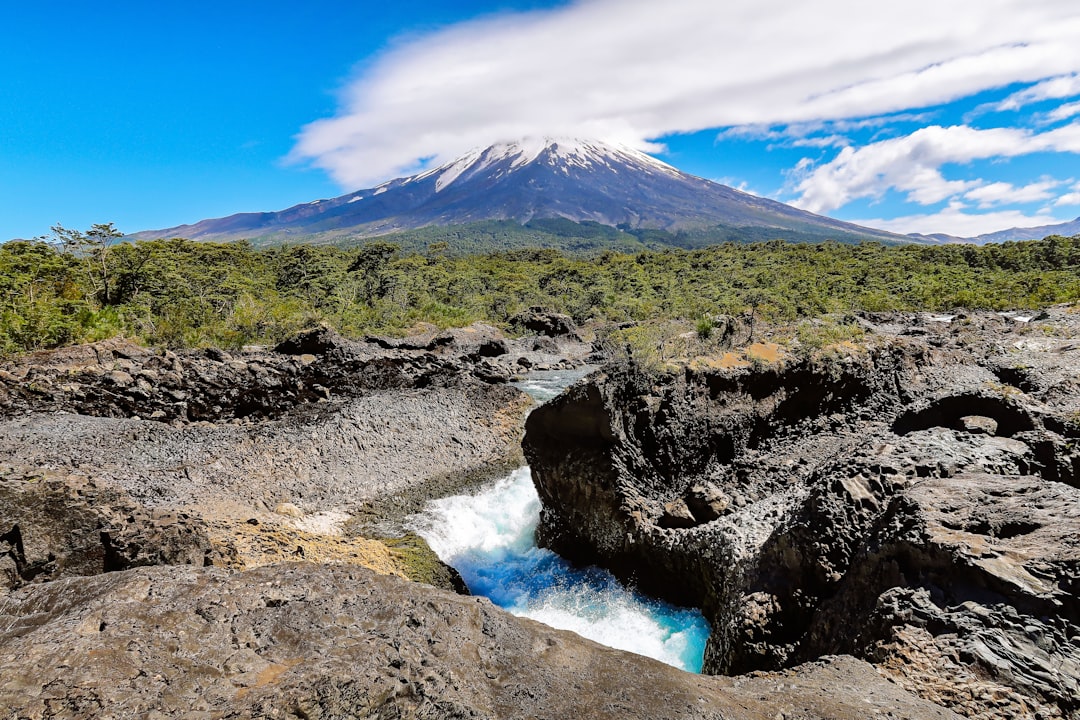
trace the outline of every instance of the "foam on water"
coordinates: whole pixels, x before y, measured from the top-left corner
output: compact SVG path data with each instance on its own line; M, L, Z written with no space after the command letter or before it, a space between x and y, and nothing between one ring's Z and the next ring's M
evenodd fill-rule
M542 403L552 399L570 385L593 371L596 367L584 366L579 368L563 370L533 371L520 380L514 381L512 384Z
M699 611L679 608L643 596L622 586L610 573L596 568L576 569L555 553L535 546L535 532L539 518L540 502L526 467L472 495L458 495L429 502L424 512L410 518L410 527L423 537L443 561L458 569L472 593L485 596L514 614L538 620L556 628L567 629L608 646L645 655L693 672L700 671L709 626Z

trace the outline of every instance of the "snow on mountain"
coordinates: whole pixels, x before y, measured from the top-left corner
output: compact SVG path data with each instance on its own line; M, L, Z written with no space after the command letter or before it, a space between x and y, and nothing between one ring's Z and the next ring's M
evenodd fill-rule
M645 173L662 172L677 176L679 171L657 159L627 146L569 138L554 138L544 137L495 144L487 148L478 148L445 165L405 179L403 183L418 183L435 176L435 191L440 192L460 178L470 179L494 167L499 167L499 175L503 176L536 162L543 162L567 176L575 169L589 171L599 166L618 172L618 167L635 169Z
M565 175L569 175L575 168L590 171L597 166L603 166L618 174L620 168L633 168L645 173L660 172L678 176L679 172L675 168L633 148L574 138L554 138L544 137L500 143L485 149L477 149L450 163L409 179L410 183L435 175L435 191L440 192L462 176L471 177L484 172L487 168L509 162L509 167L502 167L502 175L538 161L552 166Z
M295 206L279 212L241 214L158 231L139 232L133 237L186 237L192 239L328 239L371 236L432 225L446 226L489 220L510 220L522 223L541 218L563 218L577 222L590 221L613 226L674 230L711 228L716 226L770 228L820 236L898 240L899 236L830 219L681 172L675 168L633 148L594 140L546 137L499 143L472 151L451 162L410 177L396 179L336 198Z

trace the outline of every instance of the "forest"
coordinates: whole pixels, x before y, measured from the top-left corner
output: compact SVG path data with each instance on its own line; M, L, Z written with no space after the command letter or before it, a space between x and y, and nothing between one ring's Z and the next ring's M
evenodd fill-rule
M408 249L380 239L349 248L298 244L258 249L246 243L211 243L175 239L126 242L110 223L83 232L56 226L51 237L0 244L0 353L11 354L122 335L149 345L164 347L226 347L274 343L303 328L323 322L354 338L372 333L401 334L423 322L449 328L483 320L506 328L513 315L533 305L569 314L579 323L593 319L626 323L676 319L699 324L703 318L752 312L768 320L787 321L853 311L945 311L957 308L1026 309L1080 300L1080 236L982 246L759 242L727 242L695 249L610 250L579 254L551 248L502 250L464 254L451 252L448 242L436 241L421 249Z

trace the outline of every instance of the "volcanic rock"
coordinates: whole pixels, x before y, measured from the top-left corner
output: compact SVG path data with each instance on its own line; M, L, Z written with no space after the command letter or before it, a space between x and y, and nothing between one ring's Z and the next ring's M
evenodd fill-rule
M997 433L998 425L997 421L992 418L976 415L970 415L959 418L959 423L962 429L968 432L994 435Z
M912 696L854 659L834 659L784 673L736 680L692 675L647 658L599 646L574 634L508 615L485 599L463 597L356 568L289 563L232 574L217 568L146 568L88 578L65 579L21 590L0 601L0 707L12 709L11 717L37 719L69 717L243 717L620 718L707 718L715 720L770 720L780 717L856 720L876 716L915 720L954 720L958 716Z
M533 307L510 318L510 323L547 337L555 338L560 337L567 337L579 339L577 328L570 317L563 314L547 311L540 307Z
M1039 326L1006 324L995 313L973 314L956 323L920 315L863 316L864 340L813 351L795 349L773 361L737 364L685 361L659 373L630 364L613 364L531 414L523 447L544 505L537 538L577 562L602 565L653 593L704 610L713 627L704 665L707 672L730 674L785 668L829 653L855 652L922 695L974 717L1071 717L1078 713L1070 680L1080 624L1076 603L1075 487L1080 486L1080 376L1080 315L1065 307L1051 309ZM706 512L705 487L718 501Z
M731 498L710 482L692 485L687 492L685 501L695 520L699 523L706 523L721 517L731 504Z
M1036 477L977 474L932 479L916 484L893 499L851 565L836 594L817 612L801 652L805 656L851 651L895 670L908 687L929 686L931 697L971 717L1023 716L1026 712L1071 717L1080 712L1080 646L1076 641L1080 620L1080 489ZM961 658L945 667L925 662L905 662L915 649L925 657ZM991 709L968 698L993 696Z
M280 343L275 348L275 352L291 355L321 355L333 350L346 349L352 344L330 328L322 326L299 333L295 336Z
M183 512L151 511L139 506L123 492L86 476L62 474L9 466L0 468L0 595L27 583L48 581L63 577L89 575L146 565L181 564L201 566L223 561L220 551L213 546L205 524L198 518Z
M369 338L367 342L351 341L324 327L307 330L279 344L272 352L253 348L234 355L215 348L178 352L149 350L122 339L24 356L4 366L0 380L0 418L44 412L65 412L109 418L149 418L174 424L236 421L248 423L281 418L303 405L358 398L370 392L416 388L468 386L470 376L483 382L502 384L515 374L523 357L537 369L580 364L592 348L578 341L566 340L552 349L532 350L533 336L511 342L495 327L478 323L466 328L430 332L411 338Z
M24 356L6 364L0 379L0 460L68 473L82 467L150 507L231 508L248 513L290 501L305 511L346 508L351 512L391 496L401 499L399 511L416 510L433 488L450 489L520 464L519 430L531 402L525 394L505 384L527 362L537 369L579 364L591 347L562 341L556 356L531 350L532 336L509 342L496 327L479 325L444 331L435 328L410 340L358 343L321 326L301 333L270 351L256 348L230 353L214 349L175 352L146 349L122 339Z

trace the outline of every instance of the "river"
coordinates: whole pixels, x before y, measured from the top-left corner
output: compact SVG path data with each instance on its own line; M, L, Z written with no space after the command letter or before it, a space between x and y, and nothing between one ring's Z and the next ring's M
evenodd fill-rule
M700 672L709 626L700 611L677 607L645 596L621 584L613 575L599 568L576 568L552 551L535 546L535 532L539 519L540 503L527 466L470 493L430 501L422 512L409 518L408 526L422 536L443 561L457 569L473 594L485 596L514 615L531 618L557 628L570 630L605 645L641 654L693 672ZM543 403L585 374L585 370L533 373L517 385Z

